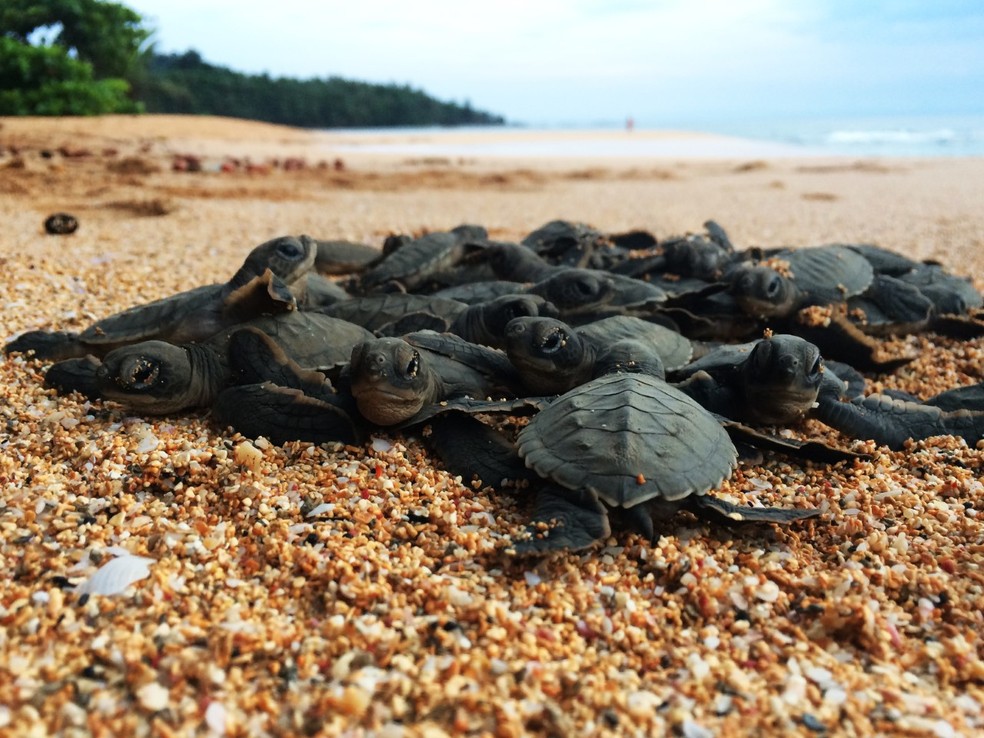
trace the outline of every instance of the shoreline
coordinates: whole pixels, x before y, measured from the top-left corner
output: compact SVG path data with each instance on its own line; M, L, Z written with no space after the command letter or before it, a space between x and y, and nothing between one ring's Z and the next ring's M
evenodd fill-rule
M206 412L164 417L143 416L106 403L57 396L42 386L46 363L17 355L2 357L0 419L0 566L12 574L0 585L0 730L19 734L67 732L279 735L306 731L408 738L653 734L738 736L772 734L974 734L984 729L984 486L984 447L941 436L895 452L847 439L811 419L788 431L871 455L871 459L829 467L775 456L742 467L717 493L737 503L813 507L826 511L816 524L725 530L682 516L659 522L654 543L620 529L597 550L520 563L500 552L530 517L529 499L477 490L441 470L415 435L377 433L363 446L272 444L217 428ZM515 240L556 217L588 223L606 232L646 229L661 239L698 230L709 217L721 223L738 247L873 242L917 258L933 258L984 287L984 159L783 158L599 160L475 159L324 152L322 138L307 131L215 118L0 119L0 265L0 341L32 328L77 329L133 305L229 278L252 246L286 233L381 244L387 236L482 223L494 239ZM915 353L916 360L894 374L867 377L872 389L895 388L922 396L984 380L984 339L958 341L927 334L888 340L885 350ZM143 557L147 576L117 595L81 598L75 587L120 553ZM75 214L81 225L71 236L47 236L41 222L59 210ZM200 154L202 171L175 170L176 157ZM219 168L236 155L255 157L254 167Z

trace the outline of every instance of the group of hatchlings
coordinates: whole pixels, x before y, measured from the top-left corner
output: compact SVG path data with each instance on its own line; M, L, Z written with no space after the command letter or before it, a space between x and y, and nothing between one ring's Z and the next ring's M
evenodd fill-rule
M773 431L809 415L850 436L899 449L906 440L952 433L974 444L984 436L983 385L962 386L925 401L897 393L865 394L864 371L891 371L910 359L882 356L878 337L925 330L966 338L984 335L982 297L968 280L874 245L824 245L802 249L735 249L722 227L708 220L704 232L659 242L645 231L607 235L583 224L553 220L517 243L491 240L480 225L386 240L382 252L363 244L286 236L258 245L228 282L193 289L102 319L80 333L38 330L22 334L5 347L53 362L44 383L59 390L123 404L132 411L154 415L209 408L215 421L248 436L264 435L272 440L359 443L372 428L429 427L428 443L450 471L497 488L536 481L537 495L529 533L512 543L516 554L583 548L610 535L609 512L616 508L633 529L653 537L653 519L683 508L717 522L767 521L785 523L815 516L817 510L738 506L707 494L730 476L737 463L736 444L828 461L852 458L852 452L815 441L795 441ZM513 440L485 420L504 414L533 416Z

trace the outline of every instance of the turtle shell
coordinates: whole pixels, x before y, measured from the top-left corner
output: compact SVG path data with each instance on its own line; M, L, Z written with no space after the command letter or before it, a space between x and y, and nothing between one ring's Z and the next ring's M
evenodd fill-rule
M729 477L736 465L737 452L727 433L712 415L677 389L656 378L638 374L616 374L600 377L559 397L531 420L518 436L518 450L530 469L568 489L589 491L610 506L628 508L658 497L672 502L692 494L703 495Z
M578 327L577 332L600 346L606 346L621 340L632 339L641 341L659 355L667 371L675 370L691 362L693 354L693 346L691 341L678 332L658 324L649 322L633 316L616 315Z
M862 293L868 288L874 278L874 272L870 262L857 252L843 246L835 245L829 245L789 251L781 255L782 259L788 262L791 275L799 288L810 295L811 302L818 304L828 304L841 302L848 298Z

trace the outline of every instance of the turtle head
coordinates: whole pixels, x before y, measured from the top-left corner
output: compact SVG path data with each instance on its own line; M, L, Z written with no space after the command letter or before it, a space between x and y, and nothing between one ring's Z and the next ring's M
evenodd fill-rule
M531 317L556 317L557 311L553 305L538 295L504 295L484 303L472 306L468 311L474 311L481 322L483 333L493 340L489 345L501 345L505 340L507 325L516 318Z
M350 363L351 390L361 414L369 421L378 425L396 425L409 419L419 412L429 401L435 379L425 366L425 360L418 350L402 339L396 338L379 338L361 343L353 348Z
M586 309L602 304L610 300L615 291L614 279L604 274L593 270L572 268L561 271L536 285L533 292L542 296L562 311L574 311Z
M482 251L482 258L486 260L492 270L499 279L517 279L521 281L529 278L524 276L528 274L531 268L540 268L545 265L541 258L530 248L518 244L507 242L494 242L485 247Z
M318 250L316 241L305 235L297 237L283 236L270 240L254 248L247 257L239 273L248 272L248 277L261 275L266 269L270 269L274 275L287 284L293 286L295 282L300 281L313 269Z
M624 339L615 342L599 352L596 362L594 376L602 376L607 374L624 373L646 374L665 380L665 368L662 359L658 353L641 341L636 339Z
M769 266L749 266L738 272L732 284L732 292L738 304L746 314L763 318L774 318L785 317L797 307L797 291L794 282Z
M747 406L757 422L772 424L788 423L802 417L814 406L823 380L824 364L818 348L813 344L797 336L783 334L765 338L757 342L745 362L742 375Z
M594 357L580 336L566 323L552 318L538 317L518 317L509 322L505 329L506 352L514 366L519 370L525 384L531 391L551 394L565 391L590 377Z
M162 414L173 412L196 404L193 400L189 401L195 379L194 363L185 348L161 341L147 341L115 349L106 355L96 374L101 396L147 413Z
M732 254L719 244L699 236L693 236L686 238L678 239L664 245L663 250L668 271L681 276L692 277L712 281L719 279L726 263L732 258Z

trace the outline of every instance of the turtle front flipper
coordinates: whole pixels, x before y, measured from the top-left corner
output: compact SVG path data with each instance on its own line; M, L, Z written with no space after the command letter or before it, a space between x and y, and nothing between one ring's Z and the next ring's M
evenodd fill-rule
M692 495L685 500L686 507L697 516L714 523L730 525L749 523L773 523L786 524L800 520L817 517L821 514L819 509L806 509L771 507L755 507L743 505L737 505L709 495Z
M62 331L32 330L24 333L6 344L4 349L5 354L33 352L34 358L57 361L68 359L85 357L88 353L86 347L79 339L79 334L74 332Z
M260 384L264 382L271 382L279 386L296 389L313 396L317 396L326 381L325 375L317 371L305 369L300 366L287 355L279 344L265 332L255 327L245 327L236 331L230 336L228 350L229 363L236 384Z
M98 399L102 397L96 372L102 363L91 354L84 357L66 359L55 363L50 367L45 375L44 382L45 386L56 389L59 394L66 395L72 392L78 392L89 399Z
M885 373L892 372L912 361L915 356L905 356L886 358L880 357L881 343L863 332L848 319L841 310L833 309L828 322L816 326L806 317L801 315L784 328L788 331L804 338L818 347L822 356L844 362L858 370Z
M953 411L964 409L971 411L984 411L984 382L978 382L977 384L959 387L940 393L924 401L923 404L935 406L945 411Z
M221 312L224 320L230 323L244 322L263 315L286 312L296 308L296 299L288 286L268 268L262 275L254 277L244 284L232 290L223 298Z
M953 435L962 437L971 445L984 438L984 411L974 411L964 410L946 411L934 406L902 400L878 394L845 402L821 399L812 417L854 438L872 440L893 450L901 449L907 440L920 440L939 435Z
M594 494L588 492L547 488L537 494L532 523L528 526L529 538L515 540L510 548L517 555L537 555L556 551L577 550L587 548L607 538L611 532L607 509Z
M429 445L450 473L460 476L466 483L476 477L485 485L500 491L511 484L538 478L535 474L525 466L514 445L500 432L464 412L452 411L434 416L430 421L431 434L427 439Z
M331 402L329 396L311 397L296 389L283 387L268 382L230 387L222 392L213 406L213 417L219 425L230 425L238 432L247 437L264 436L274 443L281 444L290 441L301 441L315 443L336 442L348 444L361 444L362 435L342 397L338 397L336 402Z

